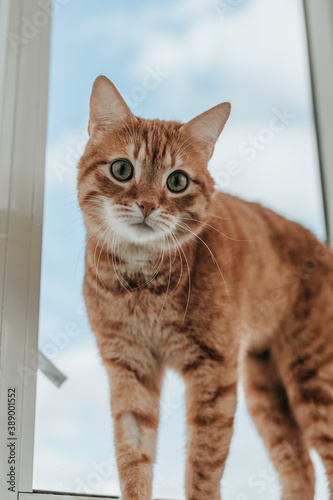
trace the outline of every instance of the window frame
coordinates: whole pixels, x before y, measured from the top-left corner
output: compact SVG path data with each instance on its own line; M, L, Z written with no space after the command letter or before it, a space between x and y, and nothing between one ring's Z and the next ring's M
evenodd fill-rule
M34 20L37 12L43 12L37 0L0 0L0 17L1 21L0 40L1 53L0 76L0 108L1 112L0 135L0 165L1 169L0 196L0 300L1 320L0 384L0 495L3 500L18 498L18 492L32 492L33 460L36 385L36 376L38 360L38 328L43 206L44 178L50 35L50 15L44 25L45 15L38 18L40 27L24 36L23 31L23 19ZM15 463L15 491L8 490L7 477L9 470L7 444L15 438L8 439L8 388L15 389L16 398Z
M333 60L327 52L333 47L333 5L330 0L323 0L317 3L310 0L303 0L308 49L313 106L318 151L322 193L327 239L328 243L333 246L333 142L331 138L331 132L333 128L333 97L331 89L333 88Z
M44 185L50 39L52 14L44 26L39 27L36 34L13 50L13 36L22 36L22 18L32 19L41 9L39 0L0 0L0 163L1 171L0 196L0 411L0 495L3 500L46 500L52 495L52 500L91 499L107 497L32 491L36 389L36 376L38 365L38 329ZM316 4L311 0L303 0L307 31L315 117L327 231L332 244L333 232L333 195L333 168L329 168L333 161L333 142L330 137L330 131L333 127L333 96L330 91L333 86L333 60L325 57L325 47L333 47L333 7L328 0ZM7 478L8 466L7 446L7 394L10 387L16 389L16 492L8 491Z
M52 493L35 491L31 493L19 493L18 500L49 500L51 494L52 495L51 500L97 500L95 499L107 500L118 499L118 497L112 496L107 496L101 495L97 496L89 495L84 495L82 496L74 494Z

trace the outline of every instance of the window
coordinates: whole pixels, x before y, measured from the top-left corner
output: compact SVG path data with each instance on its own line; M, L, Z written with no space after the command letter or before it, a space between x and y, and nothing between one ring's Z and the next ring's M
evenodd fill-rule
M19 0L14 8L9 1L0 0L1 23L8 19L5 62L4 94L1 136L1 165L11 166L2 171L1 195L0 266L6 273L4 283L1 356L2 378L0 416L1 447L7 438L1 429L7 427L8 389L15 389L18 431L16 491L27 492L19 497L28 500L31 489L93 495L120 495L113 447L108 384L85 313L81 292L83 274L84 232L75 193L76 165L87 139L88 104L93 78L104 73L113 80L135 114L150 118L187 120L223 100L232 102L231 118L217 146L210 168L219 188L248 199L258 200L286 216L302 223L324 240L326 234L310 79L303 6L300 0L267 3L263 0L172 1L155 3L151 0L123 3L53 0L53 11L47 10L45 2ZM222 485L226 498L278 498L278 483L265 450L246 411L241 391L232 447ZM183 498L185 429L182 380L170 372L162 395L158 458L155 472L154 495L158 498ZM39 325L39 349L51 363L39 359L41 369L38 373L36 415L34 419L35 375L37 364L37 307L39 288L42 176L47 83L48 41L51 19L52 26L45 183L45 191ZM318 499L326 497L324 481L319 463ZM0 491L11 498L6 482L0 477ZM323 165L332 157L325 141ZM4 471L9 469L5 453L1 458ZM32 430L35 422L33 466L31 457L33 449ZM316 50L318 39L311 39L311 49ZM4 119L12 116L9 127L4 128ZM316 33L314 19L308 33Z

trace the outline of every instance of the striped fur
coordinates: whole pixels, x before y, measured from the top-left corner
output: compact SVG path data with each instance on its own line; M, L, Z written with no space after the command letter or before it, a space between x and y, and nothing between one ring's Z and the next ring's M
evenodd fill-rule
M229 104L220 105L186 124L134 118L112 83L100 76L94 84L91 103L90 139L79 165L78 192L87 232L84 294L90 321L110 380L117 460L123 500L150 500L159 413L159 398L165 369L170 368L180 373L186 384L187 425L188 429L186 483L187 500L220 500L220 484L232 434L239 374L243 380L249 409L280 476L283 500L309 500L314 498L314 474L308 448L315 447L322 459L327 472L332 500L333 495L333 338L331 333L333 316L333 257L330 249L302 227L281 217L264 207L216 191L206 166L230 110ZM116 159L128 159L134 167L133 179L123 183L113 179L109 165ZM166 187L167 176L174 170L183 170L190 178L189 186L182 194L171 193ZM148 217L153 229L133 229L142 216L139 205L149 201L156 208Z

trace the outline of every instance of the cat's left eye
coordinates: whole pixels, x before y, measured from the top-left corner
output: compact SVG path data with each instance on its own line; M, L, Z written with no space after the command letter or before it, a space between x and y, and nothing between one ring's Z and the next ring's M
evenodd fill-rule
M110 170L112 175L119 181L124 182L130 180L133 176L133 167L128 161L124 160L115 160L111 165Z
M178 171L174 171L176 172L171 173L168 178L167 181L167 187L168 187L170 191L179 193L180 192L184 191L188 186L189 182L189 180L187 176L184 172Z

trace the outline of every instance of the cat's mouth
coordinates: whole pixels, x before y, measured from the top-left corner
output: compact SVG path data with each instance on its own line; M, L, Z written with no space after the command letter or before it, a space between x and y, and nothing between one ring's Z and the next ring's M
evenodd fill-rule
M144 221L137 223L130 224L134 227L140 230L147 231L154 231L154 229L146 223L145 219Z

